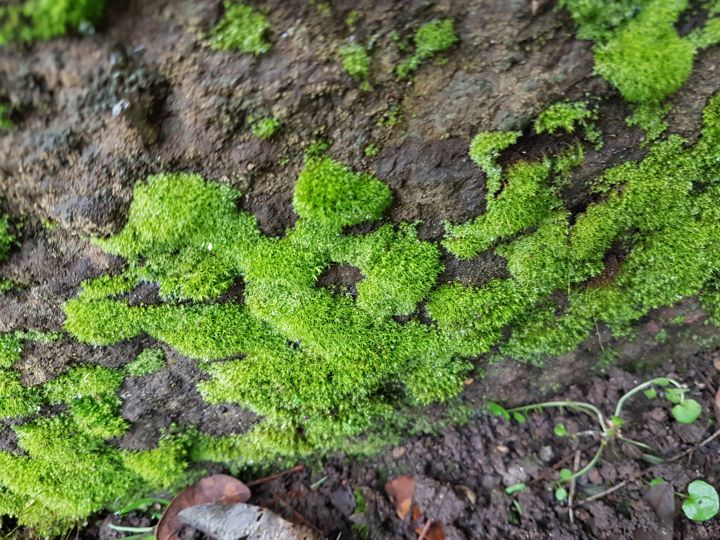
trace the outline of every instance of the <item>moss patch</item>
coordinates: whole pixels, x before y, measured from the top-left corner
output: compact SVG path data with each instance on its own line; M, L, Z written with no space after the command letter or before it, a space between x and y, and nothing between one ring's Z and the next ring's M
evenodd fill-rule
M421 66L423 62L439 53L448 49L454 45L458 40L452 19L443 19L441 20L434 20L424 24L416 31L414 38L415 50L414 54L409 57L397 66L396 71L398 79L406 79Z
M356 43L350 43L338 49L342 65L347 74L359 82L365 82L369 81L370 69L370 63L371 59L366 47Z
M250 124L250 128L254 136L260 139L268 139L273 137L277 132L280 127L280 122L277 118L271 117L266 117L262 118L251 118L249 122Z
M138 377L154 373L161 370L165 365L165 359L163 349L155 348L146 348L129 364L126 367L127 373L132 376Z
M234 50L257 55L267 52L271 46L266 37L271 25L263 14L244 4L227 1L224 4L224 17L212 31L212 48L222 50Z
M62 35L67 32L79 30L83 24L93 23L99 19L105 8L105 0L26 0L22 2L0 7L0 44L5 44L11 42L28 42L45 40Z

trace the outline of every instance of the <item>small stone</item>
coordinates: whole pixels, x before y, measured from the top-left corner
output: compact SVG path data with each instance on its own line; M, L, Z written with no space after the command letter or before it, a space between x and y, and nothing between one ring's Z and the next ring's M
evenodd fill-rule
M597 485L601 483L602 483L602 478L600 472L596 469L594 469L589 472L587 476L589 481L593 484Z
M496 449L499 453L504 454L508 454L510 450L509 449L506 445L501 445L503 444L496 446Z
M549 462L553 459L554 455L553 451L551 447L552 446L543 446L540 450L538 454L540 459L544 462Z
M399 446L393 448L392 452L392 456L394 459L398 459L402 457L405 453L406 451L405 447Z

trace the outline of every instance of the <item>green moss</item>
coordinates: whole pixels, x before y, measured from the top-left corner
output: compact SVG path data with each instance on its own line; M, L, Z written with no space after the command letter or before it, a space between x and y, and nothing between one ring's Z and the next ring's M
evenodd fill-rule
M2 262L7 256L16 238L11 234L8 216L4 215L0 217L0 262Z
M360 82L369 80L370 70L370 55L365 47L357 43L350 43L338 49L343 68L351 77Z
M485 173L487 177L486 182L486 189L489 198L495 196L501 185L501 167L496 163L501 151L507 149L515 143L521 134L521 132L507 132L499 131L497 132L481 132L474 137L471 143L469 151L469 156Z
M146 348L129 364L126 367L128 374L135 377L138 377L154 373L161 370L165 365L165 359L163 350L159 348Z
M548 133L554 135L560 131L568 133L573 133L577 125L584 127L597 117L595 112L590 109L586 101L580 101L576 102L559 102L552 105L543 111L536 119L534 125L535 132L539 134L544 133Z
M377 219L390 203L390 190L385 184L368 175L354 173L348 168L330 159L324 159L309 159L298 179L294 197L294 207L300 217L333 228L339 228Z
M158 445L155 449L143 451L129 451L121 453L121 458L125 467L141 478L146 490L164 490L179 486L187 482L187 475L186 470L189 463L190 451L192 440L191 436L166 435L160 439Z
M638 11L653 0L559 0L558 6L567 9L578 28L578 35L579 39L604 40L610 37L612 31L636 15Z
M669 112L670 107L662 105L656 102L640 104L626 121L629 126L638 126L646 133L647 141L650 142L658 139L667 128L667 124L664 119L665 115Z
M45 40L81 29L84 24L93 23L99 19L105 8L105 0L27 0L13 4L0 7L0 45L12 42L28 42Z
M252 119L250 121L250 127L253 134L256 137L263 140L271 138L276 134L280 126L280 122L277 118L271 117L264 117L266 118Z
M212 48L223 50L236 50L257 55L264 53L270 48L270 43L265 39L271 25L265 16L247 5L241 3L226 1L224 5L224 17L212 31Z
M0 103L0 129L9 129L15 125L10 117L11 108L8 105Z
M379 149L377 145L373 143L366 145L363 151L363 155L370 158L374 157L378 155L380 150Z
M24 341L32 341L44 343L50 343L58 340L61 337L59 333L29 330L27 331L19 331L4 333L0 333L0 368L5 367L9 367L20 358L22 351Z
M423 24L416 32L414 38L415 50L414 54L399 64L396 69L398 79L406 79L421 66L423 62L439 53L448 49L454 45L458 40L452 19L447 19L437 20L437 19Z

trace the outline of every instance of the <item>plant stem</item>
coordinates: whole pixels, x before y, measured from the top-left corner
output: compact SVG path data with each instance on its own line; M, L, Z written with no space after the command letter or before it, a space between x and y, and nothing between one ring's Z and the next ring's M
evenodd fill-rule
M113 530L121 532L147 533L153 531L156 527L138 527L120 526L109 524L108 527Z
M590 403L571 401L550 401L508 409L508 413L530 411L530 410L546 408L566 408L575 409L588 414L596 416L601 427L603 434L607 434L607 424L604 416L600 410Z
M626 401L633 396L638 393L654 385L657 385L657 381L666 381L678 388L683 388L683 385L672 379L665 377L661 377L659 378L655 378L638 385L627 392L620 397L617 403L614 416L619 418L623 407Z
M578 478L586 474L596 465L600 458L602 454L607 443L607 440L602 440L599 447L592 459L582 468L572 474L569 478L565 480L566 483Z

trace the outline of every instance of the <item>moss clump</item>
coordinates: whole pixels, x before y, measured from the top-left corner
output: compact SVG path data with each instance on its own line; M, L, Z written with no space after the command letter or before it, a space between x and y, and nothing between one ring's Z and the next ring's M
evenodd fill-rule
M650 142L658 139L667 128L667 124L664 118L671 107L655 102L639 105L627 120L628 126L639 126L646 134L646 140Z
M12 42L28 42L46 40L81 28L83 24L93 23L99 19L105 8L105 0L26 0L22 2L4 6L0 6L0 45Z
M265 117L257 119L252 118L250 121L250 128L254 136L263 140L272 138L277 132L280 127L280 121L274 117Z
M266 36L270 28L270 23L264 15L245 4L227 1L223 4L225 12L222 19L212 31L212 48L220 50L236 50L257 55L267 52L271 44L267 41Z
M354 80L361 82L365 82L369 81L370 69L370 57L367 48L357 43L350 43L338 49L343 68Z
M0 217L0 262L2 262L7 256L15 240L15 236L11 234L8 216L4 215Z
M546 133L554 135L561 131L572 134L577 126L585 127L588 123L596 118L595 112L590 109L586 101L579 101L577 102L559 102L552 105L543 111L536 119L534 123L535 132L539 134Z
M680 88L691 72L696 48L690 40L679 37L674 26L683 10L687 7L687 0L655 0L647 5L640 14L611 36L608 41L598 46L595 52L595 65L597 73L614 85L628 101L636 103L659 102Z
M5 367L9 367L21 357L22 349L24 341L33 341L43 343L50 343L56 341L60 338L60 334L53 332L44 332L30 330L26 331L17 331L4 333L0 333L0 368Z
M469 156L485 173L487 177L486 182L486 187L488 198L493 198L501 186L501 175L502 171L497 161L501 151L513 145L517 140L521 133L516 131L510 132L499 131L495 132L482 132L475 136L471 143L469 151Z
M397 66L396 71L398 79L406 79L421 66L423 62L439 53L448 49L459 41L454 29L454 24L452 19L447 19L437 20L437 19L422 25L414 35L415 53Z
M0 129L9 129L15 125L10 117L10 108L8 105L0 103Z
M129 375L136 377L138 377L154 373L161 370L165 365L165 359L163 350L158 348L146 348L129 364L126 366L126 370Z

